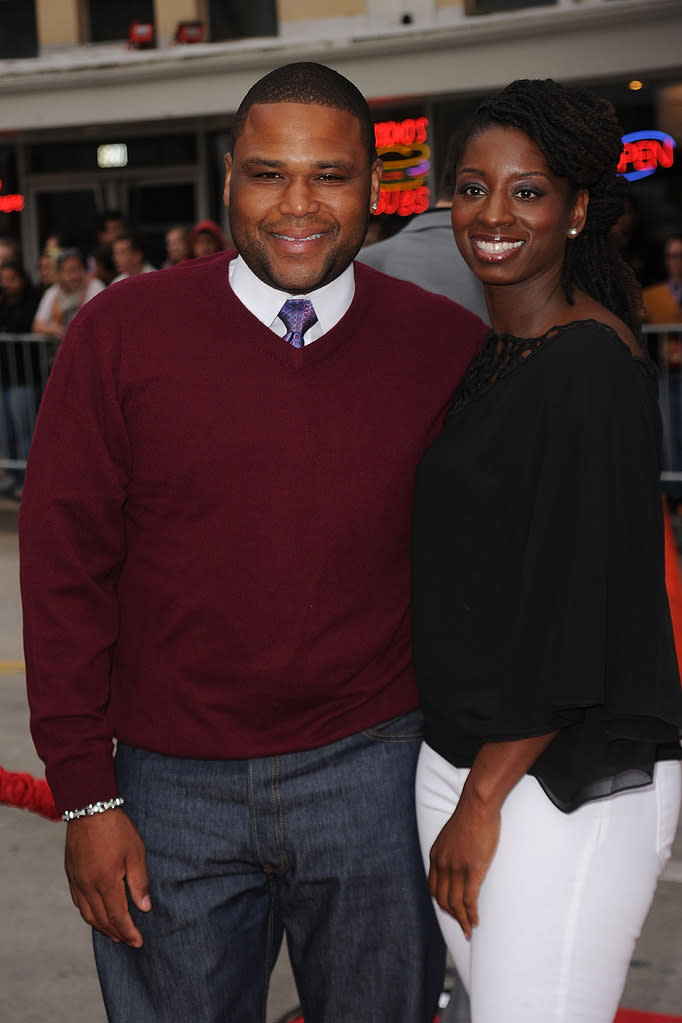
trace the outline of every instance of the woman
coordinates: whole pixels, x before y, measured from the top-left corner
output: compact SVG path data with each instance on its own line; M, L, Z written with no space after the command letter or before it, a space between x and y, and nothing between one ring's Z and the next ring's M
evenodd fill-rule
M620 129L610 105L586 92L568 90L551 81L518 81L479 108L458 149L452 221L458 248L484 285L492 332L457 393L446 426L418 468L415 520L413 617L415 661L426 725L417 781L419 825L429 883L446 941L471 998L472 1023L612 1023L635 943L674 836L679 812L682 700L665 587L659 465L660 430L654 372L639 342L637 286L608 233L620 213Z

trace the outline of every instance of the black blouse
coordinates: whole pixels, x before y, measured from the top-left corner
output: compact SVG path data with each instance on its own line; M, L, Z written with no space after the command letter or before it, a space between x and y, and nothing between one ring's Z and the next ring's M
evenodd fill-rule
M665 584L662 500L659 484L661 436L655 372L645 359L636 358L612 329L594 321L578 321L529 340L491 333L458 391L442 433L423 458L417 473L413 573L414 658L429 745L456 766L470 766L483 742L514 740L561 730L531 770L556 805L568 812L587 800L651 782L656 759L679 758L682 697Z

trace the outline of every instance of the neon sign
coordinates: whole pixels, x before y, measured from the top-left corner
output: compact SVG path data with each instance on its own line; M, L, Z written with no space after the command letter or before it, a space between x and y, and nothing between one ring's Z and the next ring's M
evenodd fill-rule
M388 121L375 124L375 137L378 154L384 164L381 181L379 201L375 215L383 213L407 216L424 212L429 207L430 191L425 182L429 172L431 150L427 143L428 121L426 117L406 119L402 121Z
M669 134L655 130L633 132L622 137L623 149L617 170L627 181L634 181L651 175L659 168L670 168L673 164L675 141Z
M0 212L5 213L20 212L24 209L25 201L23 194L8 194L6 195L0 195ZM2 181L0 178L0 190L2 187Z

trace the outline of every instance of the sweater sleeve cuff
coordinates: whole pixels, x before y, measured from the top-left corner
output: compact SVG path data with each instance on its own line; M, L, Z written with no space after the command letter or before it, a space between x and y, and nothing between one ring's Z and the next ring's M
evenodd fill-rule
M98 757L93 755L63 762L58 765L48 766L46 775L54 800L56 808L60 813L115 798L120 795L116 781L113 755L107 753Z

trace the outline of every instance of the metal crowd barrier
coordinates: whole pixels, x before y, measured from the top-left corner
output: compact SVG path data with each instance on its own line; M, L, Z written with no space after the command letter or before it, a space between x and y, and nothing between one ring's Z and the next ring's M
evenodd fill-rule
M43 335L0 332L0 478L8 480L7 470L24 470L32 433L40 401L58 345L56 340Z
M0 470L23 470L39 404L58 345L56 340L43 335L0 333L0 382L2 386L2 403L0 407ZM664 442L662 484L670 486L678 483L682 500L682 324L644 325L643 332L648 349L659 370L659 398L663 423Z
M677 324L647 325L643 326L643 334L649 353L659 369L659 399L663 428L663 469L661 476L663 487L675 500L682 500L682 322Z

